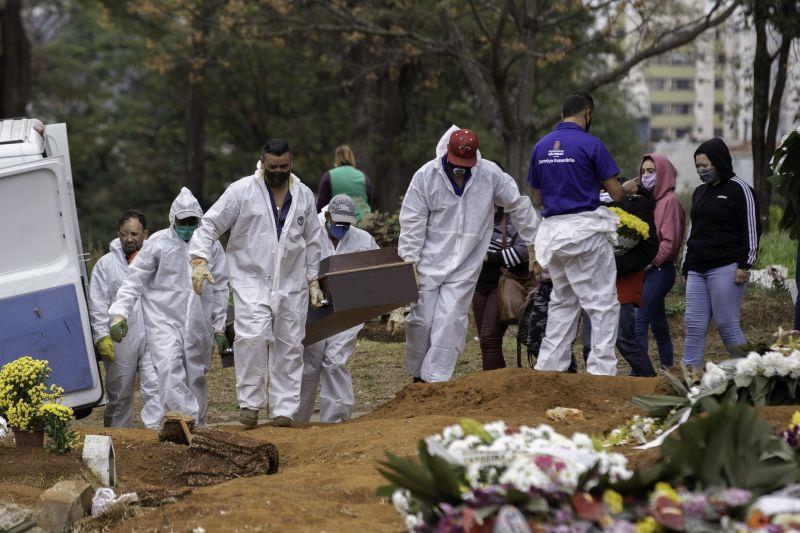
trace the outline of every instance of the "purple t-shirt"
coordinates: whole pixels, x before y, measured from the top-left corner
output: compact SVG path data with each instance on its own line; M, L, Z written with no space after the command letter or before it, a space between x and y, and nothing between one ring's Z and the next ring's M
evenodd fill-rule
M543 217L592 211L600 206L599 195L602 182L619 174L620 170L604 145L599 139L585 132L579 125L569 122L561 122L555 129L540 140L533 148L528 178L528 182L533 188L541 191Z

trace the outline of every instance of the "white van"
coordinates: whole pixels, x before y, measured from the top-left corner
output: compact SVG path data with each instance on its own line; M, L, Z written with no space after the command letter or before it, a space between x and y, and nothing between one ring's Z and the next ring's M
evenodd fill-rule
M34 119L0 120L0 366L25 355L38 359L46 359L53 370L50 381L64 388L63 403L75 409L76 417L86 416L102 398L103 393L98 364L94 349L87 306L88 281L78 222L70 164L66 124L45 125Z

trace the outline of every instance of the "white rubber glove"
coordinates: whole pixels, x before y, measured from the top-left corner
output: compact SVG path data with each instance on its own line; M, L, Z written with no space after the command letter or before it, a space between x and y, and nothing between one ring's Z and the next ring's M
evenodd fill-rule
M404 333L405 327L405 306L392 311L389 316L386 329L387 333L393 336Z
M197 295L201 295L204 282L207 281L213 285L215 281L208 268L207 261L202 258L196 258L191 260L192 270L191 278L193 288Z
M324 304L325 297L320 287L318 280L314 280L309 283L309 294L311 305L315 308L321 308Z

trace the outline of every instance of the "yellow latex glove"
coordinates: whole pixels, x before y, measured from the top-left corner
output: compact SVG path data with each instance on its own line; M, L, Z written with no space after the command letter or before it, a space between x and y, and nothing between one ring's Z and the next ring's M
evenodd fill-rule
M193 266L191 276L193 288L197 295L201 295L204 282L207 281L213 285L215 281L208 268L207 261L201 258L196 258L191 260L190 264Z
M325 297L320 287L318 280L314 280L309 283L309 292L310 300L312 307L317 308L321 308L324 304Z
M387 332L391 335L401 334L404 333L405 327L405 306L400 308L396 309L390 313L386 328Z
M109 332L111 337L115 342L120 343L125 336L127 335L128 331L128 326L126 318L120 315L114 317L111 323Z
M106 336L98 340L96 344L97 350L100 356L109 363L115 363L115 350L113 342L110 336Z

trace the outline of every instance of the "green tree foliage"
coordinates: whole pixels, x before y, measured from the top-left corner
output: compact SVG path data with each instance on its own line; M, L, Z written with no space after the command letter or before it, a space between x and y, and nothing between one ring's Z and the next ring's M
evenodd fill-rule
M146 213L152 230L166 226L169 207L182 185L196 183L196 173L201 171L206 209L231 182L253 171L263 143L268 137L284 136L294 148L296 172L312 189L332 163L334 147L348 143L356 152L358 166L366 171L375 186L377 207L384 211L396 209L414 170L433 157L438 138L451 123L478 131L484 156L497 161L510 170L507 141L495 120L489 120L459 62L402 38L345 28L336 13L323 9L306 12L307 29L297 32L288 5L278 1L236 2L173 0L166 2L113 2L109 0L63 0L48 7L59 22L34 40L33 94L29 112L49 122L67 122L80 219L85 240L93 249L104 249L115 234L115 221L121 209L138 208ZM596 93L598 109L591 131L605 140L626 175L634 172L642 149L637 139L635 122L626 109L624 88L609 83ZM550 80L539 89L530 112L532 117L552 116L565 92L574 89L573 73L592 70L592 61L613 48L600 42L595 53L550 54L539 72ZM414 9L399 10L391 3L372 2L368 14L437 34L436 2L414 2ZM189 168L187 157L195 140L187 132L187 97L192 74L202 83L202 166ZM579 17L567 20L562 33L577 35L591 20ZM501 33L504 55L520 47L510 29ZM542 131L528 134L523 145L524 159ZM199 57L194 47L199 39L205 44ZM523 181L527 167L513 171ZM513 69L509 70L509 83L516 83Z

